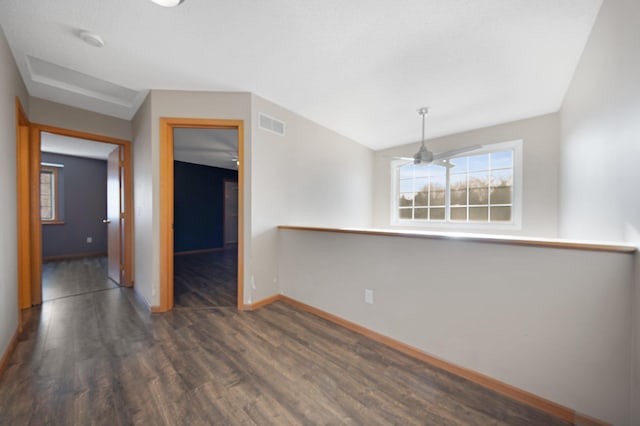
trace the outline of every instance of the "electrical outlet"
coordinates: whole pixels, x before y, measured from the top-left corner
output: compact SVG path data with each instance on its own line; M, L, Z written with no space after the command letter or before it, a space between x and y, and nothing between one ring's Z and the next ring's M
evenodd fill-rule
M369 304L373 304L374 303L373 296L373 290L369 289L365 289L365 303Z
M91 242L92 244L93 239L92 241L92 236L91 238L90 236L86 238L86 242L90 244Z

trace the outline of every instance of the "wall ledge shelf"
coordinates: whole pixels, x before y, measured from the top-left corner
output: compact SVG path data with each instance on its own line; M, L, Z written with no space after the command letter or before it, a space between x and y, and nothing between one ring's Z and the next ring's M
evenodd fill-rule
M364 235L443 240L499 244L566 249L635 254L639 247L629 244L610 242L602 242L556 239L538 238L497 235L449 232L415 231L391 230L359 228L332 228L282 225L277 229L286 230L349 234Z

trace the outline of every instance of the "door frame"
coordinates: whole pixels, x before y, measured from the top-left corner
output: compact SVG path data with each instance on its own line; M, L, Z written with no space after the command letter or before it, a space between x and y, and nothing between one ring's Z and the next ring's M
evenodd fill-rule
M174 304L174 235L173 231L174 213L174 128L222 129L237 129L238 167L238 250L237 289L237 308L241 311L244 307L244 213L244 120L160 117L160 194L159 198L160 206L159 216L160 234L159 290L160 304L151 308L152 312L165 312L171 310Z
M17 170L18 177L28 176L28 185L24 185L19 177L18 204L19 208L28 204L28 224L18 223L18 240L28 241L29 246L25 251L29 256L21 255L19 259L19 271L29 270L30 281L19 279L19 294L24 295L25 299L21 299L20 306L28 307L42 303L42 225L40 217L40 187L39 182L41 157L40 153L42 132L106 143L122 146L124 154L123 158L124 182L125 197L124 202L124 252L122 256L124 267L123 284L127 287L132 287L134 282L133 235L133 217L132 166L130 141L86 132L35 123L29 123L28 153L28 170L25 170L25 164L23 160L24 140L20 137L19 144Z
M19 311L31 307L31 289L32 285L31 274L31 260L30 199L29 195L30 183L29 165L30 157L30 125L19 98L16 96L16 161L17 193L17 230L18 290L18 305ZM20 320L20 329L22 324Z

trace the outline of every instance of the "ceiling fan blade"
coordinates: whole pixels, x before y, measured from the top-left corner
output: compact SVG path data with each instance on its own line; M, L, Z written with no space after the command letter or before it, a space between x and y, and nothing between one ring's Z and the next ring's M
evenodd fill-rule
M434 154L433 157L434 160L447 159L451 158L460 154L477 150L483 147L483 145L476 145L452 150Z
M390 158L396 160L413 161L414 159L413 157L409 157L390 155L384 155L385 158Z

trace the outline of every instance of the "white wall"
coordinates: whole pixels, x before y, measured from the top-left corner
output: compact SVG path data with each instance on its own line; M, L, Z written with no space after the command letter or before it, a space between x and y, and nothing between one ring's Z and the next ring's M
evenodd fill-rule
M493 234L506 234L545 237L558 237L558 177L560 136L559 131L559 118L556 113L470 131L434 139L427 141L427 147L434 152L440 152L476 144L488 144L523 139L523 203L522 226L520 230L497 230L469 229L468 232L487 232ZM393 156L413 156L419 147L419 143L400 146L376 152L374 176L374 224L376 228L418 229L414 227L390 226L391 196L391 172L390 163ZM429 226L428 230L461 230L442 227ZM419 133L419 120L416 114L416 133Z
M154 94L150 92L132 119L133 194L134 198L134 257L135 261L134 276L134 288L146 301L150 306L158 305L158 301L154 302L152 285L154 273L152 268L154 248L152 239L153 231L153 172L152 168L151 107L151 98Z
M17 285L18 275L17 268L16 167L16 110L15 97L19 95L23 108L27 111L29 106L27 91L20 76L3 32L0 28L0 191L3 201L0 205L0 265L0 358L4 355L18 327L18 296Z
M474 370L597 418L620 425L629 424L628 385L629 381L632 278L634 255L470 242L282 230L280 234L280 278L283 294L415 347L451 363ZM374 305L364 304L364 288L374 290Z
M606 0L603 4L568 91L561 112L562 152L560 222L560 234L565 237L616 240L640 244L640 193L637 187L640 180L640 118L640 3L636 0ZM636 424L640 423L640 275L636 275L634 283L635 287L633 333L629 339L634 342L630 402Z
M136 213L136 287L152 306L159 304L159 126L160 117L216 118L245 120L244 162L245 180L245 264L244 303L253 303L281 292L277 280L277 225L294 224L341 226L371 226L371 183L372 151L304 118L257 96L245 93L159 91L153 90L134 119L134 178ZM286 121L287 127L286 136L282 137L258 128L256 123L258 111Z
M96 134L105 136L127 140L132 140L132 129L130 121L125 120L65 105L38 98L30 97L28 114L29 118L32 123L43 124L73 130Z
M561 234L568 237L640 242L640 197L637 190L640 174L638 163L640 156L640 70L640 2L633 0L617 0L604 2L561 109L562 129L562 169Z
M245 176L247 184L251 182L251 95L246 93L196 92L152 90L134 119L134 200L136 212L136 271L135 275L136 289L146 298L148 303L153 306L159 305L159 264L160 260L159 241L159 159L159 118L166 117L236 119L245 121ZM251 204L250 191L245 191L245 277L251 269Z
M253 95L252 100L253 127L252 132L252 195L253 281L256 287L252 295L252 301L257 301L280 292L277 282L277 226L285 224L345 227L367 227L372 225L372 175L373 151L351 140L260 97ZM286 122L286 135L281 136L257 127L259 111Z

